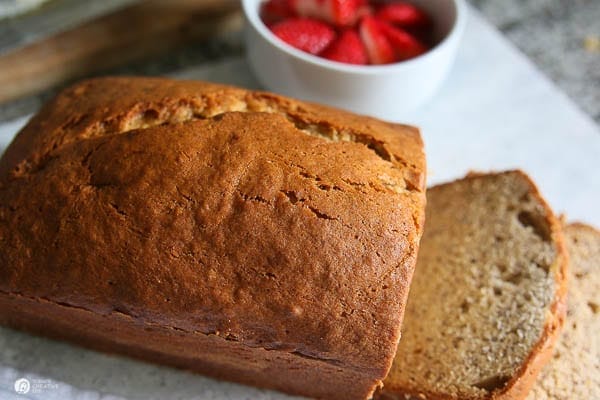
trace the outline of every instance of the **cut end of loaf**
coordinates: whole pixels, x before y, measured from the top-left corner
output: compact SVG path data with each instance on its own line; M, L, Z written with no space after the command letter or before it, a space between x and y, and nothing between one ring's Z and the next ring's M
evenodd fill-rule
M529 363L534 363L542 342L546 342L549 321L555 320L553 313L562 274L562 249L557 240L558 223L530 180L522 173L516 171L497 174L472 175L462 180L435 187L428 191L427 220L404 321L402 337L391 372L385 381L381 397L409 399L411 394L419 398L486 399L508 391L525 372ZM535 375L534 367L527 372L527 376Z

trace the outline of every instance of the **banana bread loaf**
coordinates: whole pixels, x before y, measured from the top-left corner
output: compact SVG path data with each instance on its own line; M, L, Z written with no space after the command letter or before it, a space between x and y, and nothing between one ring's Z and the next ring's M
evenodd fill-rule
M221 378L313 397L333 399L367 399L386 376L395 352L424 218L425 160L419 130L265 93L205 83L146 78L104 78L85 81L66 90L42 109L17 136L0 161L0 323L95 348L189 369Z

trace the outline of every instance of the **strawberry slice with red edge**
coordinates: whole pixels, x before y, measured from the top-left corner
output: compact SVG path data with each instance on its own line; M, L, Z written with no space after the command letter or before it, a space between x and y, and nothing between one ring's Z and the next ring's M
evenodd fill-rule
M321 19L337 26L350 26L356 23L360 16L364 11L367 4L367 0L290 0L292 9L300 16L311 17Z
M394 62L398 60L393 47L383 30L383 23L371 16L366 16L361 21L359 27L359 33L363 43L364 43L371 64L385 64Z
M339 62L351 64L364 65L369 61L366 49L358 33L353 30L345 30L339 37L336 41L335 41L326 49L322 55L324 58Z
M317 20L309 18L290 18L274 24L270 30L278 37L285 42L296 48L315 55L320 53L332 43L336 36L335 32L329 25Z
M340 26L349 26L356 23L362 10L367 4L367 0L330 0L330 11L333 17L333 23Z
M431 22L430 18L425 13L415 6L411 4L403 2L397 2L395 3L387 4L383 6L377 11L375 15L378 19L404 27L420 27L429 26Z
M260 12L261 18L265 24L269 25L287 18L294 17L295 13L292 7L292 0L269 0L261 4Z
M380 22L380 28L381 30L391 44L395 51L399 61L405 60L416 57L426 52L428 48L412 35L400 28L396 27L384 22Z

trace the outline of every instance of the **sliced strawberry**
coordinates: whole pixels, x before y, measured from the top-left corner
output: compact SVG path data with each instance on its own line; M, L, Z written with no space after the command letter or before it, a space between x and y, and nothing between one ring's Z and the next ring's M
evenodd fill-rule
M331 44L337 35L334 30L326 24L317 20L308 18L291 18L274 24L271 29L274 34L282 40L294 47L312 54L318 54Z
M260 11L261 18L265 24L269 25L284 19L289 18L294 16L296 14L292 8L292 0L269 0L263 3L262 3Z
M366 16L369 16L374 14L374 10L372 6L370 4L366 3L365 3L358 8L357 15L357 20L359 20Z
M355 24L359 17L359 13L364 6L366 6L366 0L330 0L330 8L333 18L333 23L339 26L349 26Z
M382 30L383 23L371 16L367 16L362 19L359 28L360 36L366 48L371 64L382 64L391 63L397 61L395 52L390 42Z
M345 30L340 36L340 37L329 46L322 55L325 58L335 61L345 63L363 65L368 63L368 55L358 33L353 30Z
M431 22L429 18L425 13L415 6L411 4L403 2L397 2L382 6L376 13L375 15L378 19L405 27L429 26Z
M367 0L291 0L291 7L298 15L302 16L318 18L337 26L349 26L355 24L361 13L367 5Z
M394 49L399 60L405 60L413 58L426 52L427 48L417 39L412 35L401 29L384 22L380 22L380 28L389 41Z

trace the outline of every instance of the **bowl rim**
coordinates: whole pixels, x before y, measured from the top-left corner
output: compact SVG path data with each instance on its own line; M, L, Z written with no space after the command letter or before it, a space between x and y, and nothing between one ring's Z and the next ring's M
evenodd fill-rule
M291 46L276 38L259 17L259 8L255 6L259 4L265 0L242 0L242 8L245 15L246 19L259 34L264 39L272 46L292 57L299 59L307 63L314 64L326 69L337 71L362 75L367 75L390 72L397 70L423 62L430 58L447 46L453 38L460 37L465 28L467 16L467 6L464 0L451 0L450 4L454 5L456 12L456 16L453 24L448 34L430 50L419 56L406 60L394 63L382 65L354 65L325 59L302 51Z

